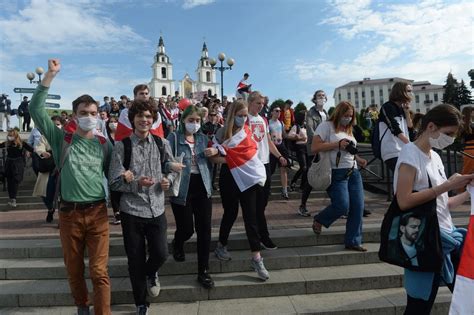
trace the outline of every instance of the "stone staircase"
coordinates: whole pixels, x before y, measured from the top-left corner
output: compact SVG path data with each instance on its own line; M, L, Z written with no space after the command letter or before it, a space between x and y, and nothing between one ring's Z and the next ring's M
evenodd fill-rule
M346 251L343 244L345 225L335 225L317 237L310 228L296 228L276 229L271 231L272 238L279 248L275 250L262 252L266 266L270 273L270 279L263 283L250 268L250 254L246 237L242 229L233 229L228 246L233 260L226 262L219 261L211 253L210 270L217 286L211 290L203 289L196 280L197 259L195 237L185 244L186 262L176 263L171 255L159 273L162 291L158 297L152 300L150 314L252 314L256 313L275 314L403 314L406 301L403 285L403 269L382 263L378 259L380 219L364 225L364 243L369 251L365 253ZM0 239L0 314L75 314L75 309L69 288L59 239L55 237L44 238L34 237L27 239ZM109 271L111 279L113 314L129 314L135 311L132 292L127 269L127 262L121 236L114 233L111 237ZM18 208L14 211L45 208L39 198L31 197L32 182L24 182L18 198ZM447 314L451 297L449 291L443 287L439 292L432 314ZM280 199L278 174L273 177L272 199ZM7 196L5 192L0 192L0 211L8 211L6 204ZM467 225L467 214L454 217L456 225ZM316 199L327 198L322 192L314 192L311 198ZM213 233L211 249L215 249L217 234ZM168 238L171 243L173 232L170 228ZM293 199L299 198L299 193L293 193ZM215 202L219 202L219 197L215 194Z

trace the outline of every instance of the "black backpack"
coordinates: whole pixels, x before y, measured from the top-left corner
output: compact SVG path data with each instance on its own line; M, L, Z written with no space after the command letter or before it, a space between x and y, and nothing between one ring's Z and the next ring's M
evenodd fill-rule
M382 159L381 152L381 143L383 138L389 129L387 128L383 134L381 139L380 136L379 120L378 119L371 131L371 140L370 138L373 153L374 157L379 158L377 159Z
M128 137L121 140L124 146L124 157L123 166L125 170L129 170L130 166L132 151L132 146L131 139ZM153 137L155 142L158 147L160 154L160 160L162 168L163 168L164 158L164 149L163 140L158 136L152 134ZM120 204L120 200L122 193L122 192L115 191L111 191L110 199L111 198L116 198L117 200L117 204Z

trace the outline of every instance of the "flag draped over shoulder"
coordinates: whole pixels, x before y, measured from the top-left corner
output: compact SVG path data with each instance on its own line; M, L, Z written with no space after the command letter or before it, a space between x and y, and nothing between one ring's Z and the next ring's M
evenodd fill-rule
M474 187L468 187L471 195L471 212L467 234L463 248L461 260L458 268L452 300L449 315L455 315L474 314L474 203Z
M118 122L117 129L115 135L115 140L120 141L125 138L130 136L133 130L130 122L128 116L128 108L126 108L121 111ZM150 133L159 136L163 138L164 136L162 125L161 115L158 112L158 117L156 122L152 126Z
M257 146L255 142L251 137L251 133L248 127L244 126L242 129L222 144L226 152L226 161L230 171L240 191L244 191L256 184L263 186L266 180L266 172L265 167L258 157L257 150Z

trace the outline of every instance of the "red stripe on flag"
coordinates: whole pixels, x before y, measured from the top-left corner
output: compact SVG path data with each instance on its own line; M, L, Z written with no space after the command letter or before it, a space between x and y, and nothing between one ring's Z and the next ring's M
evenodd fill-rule
M255 142L251 138L249 133L247 132L245 138L235 147L225 147L226 153L227 153L226 157L226 161L228 165L229 169L241 166L253 158L257 152L257 146Z
M459 265L457 274L467 278L474 279L474 215L471 215L469 224L468 231L463 248L461 260Z
M118 122L118 123L115 135L115 141L120 141L128 137L132 134L132 129L128 127L120 122Z

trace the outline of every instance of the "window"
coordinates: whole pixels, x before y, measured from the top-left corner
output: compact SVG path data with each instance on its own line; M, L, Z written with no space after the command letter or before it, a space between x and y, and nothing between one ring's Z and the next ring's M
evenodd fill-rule
M371 97L374 97L374 93L375 94L373 89L372 91L371 89L370 93Z
M381 89L379 89L379 96L381 96L382 98L383 94L383 90Z
M207 65L205 66L209 66L209 62L207 60L205 64Z
M365 109L366 103L365 99L364 98L362 101L362 105Z
M162 96L166 96L167 95L167 91L165 86L163 86L162 89Z
M355 102L356 107L359 107L359 102L357 99Z
M415 95L415 99L416 103L419 103L419 95Z
M161 62L165 62L165 57L161 57Z
M371 100L371 104L375 104L375 99L373 97Z
M435 93L434 96L434 101L437 102L438 102L438 93Z
M164 67L162 67L161 70L162 78L165 79L167 78L167 69Z
M365 91L362 91L362 98L366 97L365 96Z
M384 104L384 102L383 97L380 97L380 104Z
M425 100L429 100L429 94L427 93L425 93Z
M349 99L350 101L351 97L351 93L349 92L347 92L347 99Z
M341 93L338 93L338 97L340 103L341 100Z
M210 71L207 71L206 74L206 80L207 82L211 82L211 75Z
M357 90L354 94L356 99L358 99L358 93Z

